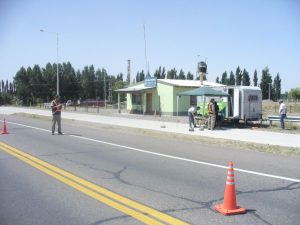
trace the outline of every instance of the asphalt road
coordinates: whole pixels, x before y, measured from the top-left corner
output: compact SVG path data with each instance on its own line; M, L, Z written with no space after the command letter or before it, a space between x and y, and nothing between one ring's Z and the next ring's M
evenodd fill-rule
M96 198L96 194L88 195L90 188L85 192L73 187L84 182L79 180L72 187L72 181L63 182L64 179L69 179L69 175L65 175L61 178L47 174L47 169L39 169L40 163L35 167L13 155L10 150L4 151L3 144L12 146L12 151L20 150L48 163L61 170L70 172L75 176L117 194L175 218L174 221L183 221L190 224L300 224L300 180L299 157L270 154L238 149L228 149L222 146L217 147L174 138L161 133L76 121L63 121L63 130L66 134L61 136L57 135L52 136L50 132L50 119L14 115L6 116L9 134L0 136L0 224L14 225L21 224L91 225L102 224L144 224L142 217L151 213L142 212L140 217L129 215L130 210L119 211L115 205L110 205ZM226 217L212 210L214 205L222 202L227 173L227 165L230 160L234 162L237 198L238 205L247 208L247 214ZM128 203L128 208L134 208ZM159 221L165 224L159 216ZM119 202L122 197L117 197Z

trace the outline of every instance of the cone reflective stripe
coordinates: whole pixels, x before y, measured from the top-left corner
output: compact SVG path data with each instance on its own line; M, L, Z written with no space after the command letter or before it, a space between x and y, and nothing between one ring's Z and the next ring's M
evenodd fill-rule
M2 134L8 134L6 124L6 122L4 118L2 125Z
M232 161L230 161L228 171L226 183L224 195L224 200L223 204L219 204L214 206L214 209L226 216L228 215L241 214L246 212L246 208L242 208L236 205L236 196L235 185L234 174L233 165Z

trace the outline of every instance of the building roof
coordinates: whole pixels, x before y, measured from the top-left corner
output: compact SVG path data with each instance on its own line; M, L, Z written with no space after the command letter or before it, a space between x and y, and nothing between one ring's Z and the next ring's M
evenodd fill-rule
M174 86L185 87L198 87L203 86L220 87L224 87L225 85L213 82L207 81L203 81L203 85L201 85L200 80L188 80L170 79L157 79L157 82L167 84Z
M225 85L213 82L207 81L203 81L203 85L201 85L200 80L189 80L169 79L157 79L157 82L160 83L169 85L173 86L182 87L189 87L193 88L193 87L197 88L202 86L217 87L225 87ZM137 92L143 92L143 91L152 89L157 87L144 87L142 84L145 82L143 81L140 82L132 84L126 88L115 90L113 91L118 92L130 93Z
M223 96L221 97L230 95L220 90L217 90L213 88L209 87L200 87L198 88L187 91L177 93L178 96Z
M126 88L120 89L115 90L115 92L121 92L130 93L137 92L141 92L145 90L148 90L156 88L157 87L141 87L131 86Z

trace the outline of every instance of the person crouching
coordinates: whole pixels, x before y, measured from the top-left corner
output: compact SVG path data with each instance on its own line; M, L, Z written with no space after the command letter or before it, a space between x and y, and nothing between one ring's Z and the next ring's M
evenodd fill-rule
M193 106L188 109L189 125L189 129L191 132L194 128L195 127L196 127L194 119L194 116L197 115L197 111L201 108L199 107Z

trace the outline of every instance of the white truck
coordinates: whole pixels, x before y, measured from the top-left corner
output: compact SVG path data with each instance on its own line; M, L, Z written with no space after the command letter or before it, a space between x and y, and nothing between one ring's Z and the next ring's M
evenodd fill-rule
M224 119L232 119L236 121L243 120L246 122L253 120L260 120L262 116L262 93L260 87L242 86L227 86L222 88L222 90L230 95L229 97L224 97L223 100L226 106L223 113Z

